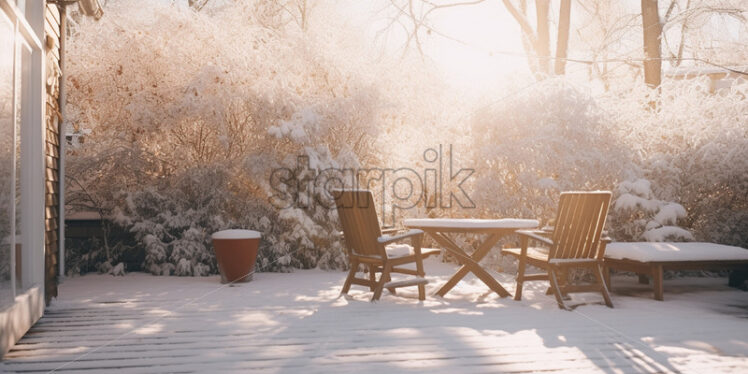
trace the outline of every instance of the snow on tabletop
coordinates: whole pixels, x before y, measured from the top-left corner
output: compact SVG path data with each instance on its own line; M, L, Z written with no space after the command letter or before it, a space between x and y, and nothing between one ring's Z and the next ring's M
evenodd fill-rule
M539 224L538 220L527 219L461 219L439 218L432 219L430 218L422 218L418 219L404 219L403 224L407 227L437 227L460 228L502 228L523 229L536 228Z
M212 234L212 239L258 239L261 237L261 233L256 231L251 230L233 229L216 232Z
M731 260L744 260L748 261L748 250L743 248L719 244L698 242L680 242L676 243L656 242L631 242L627 243L619 242L615 242L607 245L605 253L605 258L618 259L627 259L645 262L690 261Z

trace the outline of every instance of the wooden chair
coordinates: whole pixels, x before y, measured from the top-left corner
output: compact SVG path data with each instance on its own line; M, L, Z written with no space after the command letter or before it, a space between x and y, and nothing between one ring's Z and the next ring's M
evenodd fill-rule
M607 191L598 191L594 192L565 192L561 194L555 225L552 230L517 230L521 240L521 248L505 248L502 253L514 256L519 259L515 300L521 300L523 283L527 281L549 280L550 286L548 293L553 292L560 308L568 309L562 300L568 293L579 292L601 292L607 306L613 308L602 270L606 244L611 240L603 237L603 230L611 199L611 193ZM570 285L566 279L567 269L572 268L591 268L597 282L589 285ZM525 268L528 264L543 269L547 273L533 274L525 274ZM548 249L527 247L530 239L548 245Z
M389 235L382 235L371 192L367 190L335 190L331 192L334 197L339 218L342 225L344 238L350 263L350 269L340 294L347 294L352 284L368 286L373 293L371 301L379 300L384 288L395 294L395 288L410 286L418 286L419 300L425 300L425 286L428 282L424 277L423 258L439 253L438 249L421 250L421 245L424 233L420 230L410 230L406 232ZM413 249L413 254L397 254L387 250L387 245L411 238ZM391 281L391 273L402 273L416 276L415 278L396 282ZM360 265L367 266L369 273L369 279L355 277ZM415 262L415 270L401 267ZM380 275L379 280L375 279L378 272Z

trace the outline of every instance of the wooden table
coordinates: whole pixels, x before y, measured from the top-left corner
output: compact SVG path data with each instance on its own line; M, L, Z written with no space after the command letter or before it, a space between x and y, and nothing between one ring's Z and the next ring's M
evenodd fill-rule
M403 221L404 227L420 229L428 234L447 251L456 257L462 266L458 270L436 293L442 297L449 291L466 275L471 272L492 290L502 297L511 296L509 292L502 287L495 278L479 265L479 261L485 257L493 246L504 236L513 233L517 230L536 228L539 224L537 220L521 219L437 219L426 218L422 219L407 219ZM461 248L450 238L449 234L485 234L486 238L471 255Z

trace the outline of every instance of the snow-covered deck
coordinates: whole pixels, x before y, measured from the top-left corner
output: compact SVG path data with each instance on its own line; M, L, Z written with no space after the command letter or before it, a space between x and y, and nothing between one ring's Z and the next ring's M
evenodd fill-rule
M646 286L637 286L635 277L615 279L616 289L625 291L613 294L614 310L597 304L602 298L595 294L574 295L574 303L589 301L571 312L558 310L552 297L543 294L548 283L530 282L522 302L499 298L470 275L444 298L430 296L423 304L417 301L415 288L398 291L405 297L385 294L380 302L370 304L368 291L354 287L349 298L337 298L345 273L311 270L287 274L259 273L251 283L221 287L217 277L199 278L159 277L134 273L123 277L93 275L65 280L58 298L40 321L0 363L0 372L68 371L107 372L117 369L133 372L213 372L218 371L259 372L427 372L431 373L560 371L589 372L748 372L748 293L726 288L726 279L694 278L670 281L668 301L660 302L648 299ZM432 259L425 264L431 293L454 272L454 267ZM514 289L511 275L499 274L498 279L510 290Z

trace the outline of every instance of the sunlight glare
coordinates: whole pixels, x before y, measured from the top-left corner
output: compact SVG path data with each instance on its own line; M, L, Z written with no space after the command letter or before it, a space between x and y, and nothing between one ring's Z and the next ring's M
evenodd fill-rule
M521 42L520 26L497 4L488 2L474 6L456 7L438 14L434 19L434 30L440 34L430 35L427 53L443 71L446 79L458 87L468 88L472 91L484 91L500 84L505 76L516 73L528 73L526 58L521 56L524 52ZM510 54L501 54L495 52L509 52ZM448 37L456 39L451 41Z

